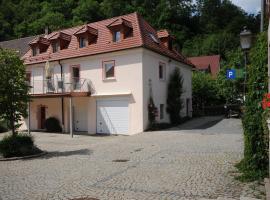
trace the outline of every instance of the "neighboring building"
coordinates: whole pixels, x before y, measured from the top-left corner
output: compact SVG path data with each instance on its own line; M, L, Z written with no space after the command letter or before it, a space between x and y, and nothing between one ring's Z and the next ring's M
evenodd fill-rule
M23 56L30 48L28 44L37 36L29 36L31 37L26 37L12 40L0 42L0 46L1 48L12 49L18 52L20 56Z
M205 56L193 57L189 57L188 60L195 66L197 70L208 73L211 73L212 77L217 77L218 74L220 70L220 55L213 55L209 56Z
M173 49L173 38L166 30L156 31L137 13L133 13L85 25L53 32L44 36L38 36L29 43L30 49L22 58L27 68L27 79L32 87L30 91L32 99L30 106L30 130L44 129L44 121L49 117L57 117L62 124L65 132L72 131L92 133L121 134L130 135L144 131L148 125L148 102L151 92L158 111L157 122L169 122L169 117L166 111L167 88L169 76L176 67L180 69L184 79L183 86L185 92L182 97L185 106L181 112L182 116L192 116L192 90L191 83L192 65L186 58ZM28 128L27 118L25 121L23 129Z

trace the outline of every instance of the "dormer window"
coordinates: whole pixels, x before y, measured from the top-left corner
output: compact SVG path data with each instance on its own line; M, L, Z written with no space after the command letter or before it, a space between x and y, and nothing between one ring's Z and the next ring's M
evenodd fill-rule
M29 43L30 46L32 50L32 56L35 56L42 53L46 52L50 44L50 42L45 38L40 36L38 37L37 37Z
M85 25L83 26L77 30L74 34L76 36L78 40L78 44L79 48L82 48L87 46L88 45L96 44L97 43L98 35L98 30L88 25Z
M52 51L53 53L58 52L58 51L63 49L67 49L71 40L71 36L67 34L60 31L61 32L57 32L50 37L49 39L51 43L52 47Z
M133 27L131 22L123 18L119 18L115 20L108 25L107 24L108 29L110 29L112 36L112 41L115 42L119 42L119 41L133 36Z
M79 40L79 48L82 48L86 46L86 38L84 37L80 37Z
M58 41L54 42L52 44L52 50L54 54L56 52L59 51L60 48L59 43Z
M121 37L121 32L119 31L114 31L113 34L113 42L119 42Z

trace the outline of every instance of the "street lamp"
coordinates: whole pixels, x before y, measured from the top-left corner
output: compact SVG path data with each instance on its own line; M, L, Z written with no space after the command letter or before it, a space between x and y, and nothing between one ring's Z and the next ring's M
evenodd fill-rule
M246 84L247 74L247 56L248 52L251 47L252 43L252 33L251 31L246 28L248 27L244 27L244 29L240 34L240 41L241 47L244 52L244 61L245 67L244 80L243 95L243 99L245 103Z

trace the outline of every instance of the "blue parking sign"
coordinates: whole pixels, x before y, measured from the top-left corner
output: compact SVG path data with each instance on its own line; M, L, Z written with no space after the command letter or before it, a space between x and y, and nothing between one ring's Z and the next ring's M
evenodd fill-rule
M232 69L229 70L228 69L226 75L227 79L235 79L236 77L236 70Z

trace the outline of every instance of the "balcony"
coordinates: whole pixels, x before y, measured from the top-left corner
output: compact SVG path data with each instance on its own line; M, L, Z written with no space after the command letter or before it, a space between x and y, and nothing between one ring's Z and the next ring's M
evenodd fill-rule
M53 79L37 80L31 81L30 88L29 92L32 97L45 97L66 96L89 96L90 94L90 80L78 78L74 78L66 80L62 79Z

